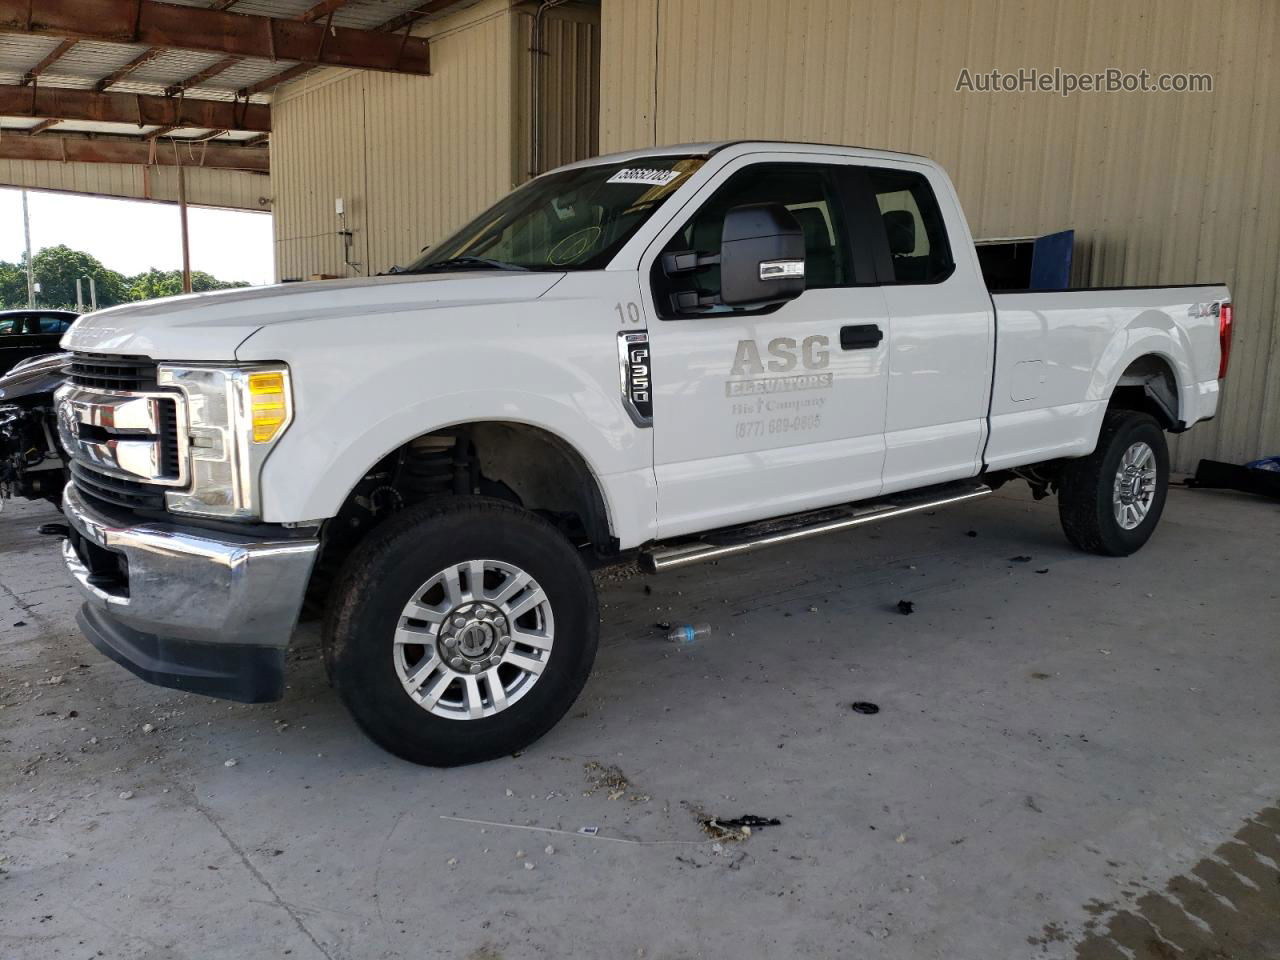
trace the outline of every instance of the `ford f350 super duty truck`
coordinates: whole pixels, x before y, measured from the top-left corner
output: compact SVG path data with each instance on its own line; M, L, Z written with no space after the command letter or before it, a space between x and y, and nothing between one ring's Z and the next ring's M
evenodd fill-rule
M359 724L378 744L411 761L444 766L494 757L527 745L557 723L583 687L596 651L599 612L588 567L636 557L653 572L983 496L1015 476L1058 498L1068 540L1094 554L1126 556L1149 539L1164 506L1169 469L1165 437L1215 415L1230 342L1231 296L1223 285L990 294L951 182L936 164L917 156L825 145L735 141L648 149L575 163L533 179L393 275L213 293L113 308L80 318L62 341L73 356L57 401L60 433L71 458L64 559L85 597L79 624L97 648L152 683L245 701L276 700L284 691L285 651L303 608L323 613L323 651L331 680Z

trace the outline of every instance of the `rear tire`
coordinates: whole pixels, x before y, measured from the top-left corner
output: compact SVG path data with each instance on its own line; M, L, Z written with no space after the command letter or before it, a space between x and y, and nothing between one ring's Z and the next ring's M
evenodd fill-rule
M517 505L487 498L465 497L409 508L375 531L344 564L324 627L324 655L332 682L359 726L380 746L407 761L432 766L452 766L497 758L530 745L558 722L580 693L594 661L598 638L598 606L591 578L573 546L546 521Z
M1068 540L1081 550L1105 556L1128 556L1142 547L1151 536L1162 514L1167 494L1169 475L1169 456L1164 432L1153 416L1135 411L1112 409L1105 416L1095 451L1087 457L1067 462L1059 489L1059 510L1062 527Z

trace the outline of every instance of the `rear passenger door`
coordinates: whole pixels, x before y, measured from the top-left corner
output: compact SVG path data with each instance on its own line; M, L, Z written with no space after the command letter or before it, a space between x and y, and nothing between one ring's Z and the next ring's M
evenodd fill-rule
M934 166L888 160L864 170L876 267L888 315L888 375L883 492L888 493L974 476L979 472L987 433L994 345L994 315L991 299L982 279L967 226L946 176Z
M885 305L862 234L853 227L844 181L851 168L834 157L770 155L739 158L717 173L651 245L641 265L652 361L654 442L659 536L674 536L873 496L879 492L883 462L886 379ZM707 265L688 275L667 275L660 255L680 251L718 254L724 214L733 207L757 203L781 203L795 216L806 236L806 289L797 299L765 309L680 305L716 297L719 291L719 266Z

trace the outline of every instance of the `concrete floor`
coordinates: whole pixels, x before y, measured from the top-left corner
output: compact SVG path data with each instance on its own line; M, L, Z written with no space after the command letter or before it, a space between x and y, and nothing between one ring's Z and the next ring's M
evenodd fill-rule
M384 755L357 732L323 679L313 627L300 630L289 695L280 705L242 707L150 688L96 653L78 635L56 545L32 533L52 510L17 504L0 516L0 959L25 958L621 958L752 957L947 958L1274 958L1280 955L1280 512L1274 504L1225 493L1173 490L1162 527L1143 553L1124 561L1075 554L1059 534L1054 502L1035 503L1013 489L977 504L656 578L610 578L601 593L605 620L597 668L576 708L552 733L519 757L449 772L417 768ZM744 841L715 843L700 830L695 813L780 817ZM714 634L692 649L667 646L652 624L664 620L710 621ZM618 766L631 784L621 794L591 787L589 761ZM875 716L851 711L853 700L879 704ZM915 601L913 616L895 612L900 598Z

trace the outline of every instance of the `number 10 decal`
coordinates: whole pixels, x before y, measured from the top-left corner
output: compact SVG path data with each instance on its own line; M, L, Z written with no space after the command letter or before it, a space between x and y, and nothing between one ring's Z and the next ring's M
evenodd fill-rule
M647 428L652 426L653 403L649 345L647 331L621 331L617 334L621 388L623 404L636 427Z

